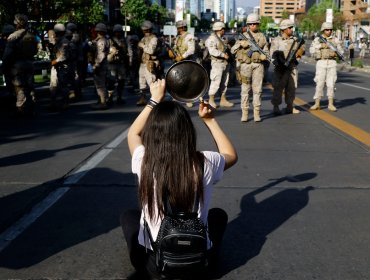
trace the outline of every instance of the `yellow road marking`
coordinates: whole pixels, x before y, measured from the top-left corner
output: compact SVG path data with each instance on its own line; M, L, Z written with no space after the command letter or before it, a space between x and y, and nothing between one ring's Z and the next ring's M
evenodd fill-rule
M334 116L330 113L320 110L309 110L309 105L305 101L301 99L296 97L294 101L295 104L303 108L313 115L324 121L329 124L355 139L369 147L370 147L370 134L363 130L341 119Z

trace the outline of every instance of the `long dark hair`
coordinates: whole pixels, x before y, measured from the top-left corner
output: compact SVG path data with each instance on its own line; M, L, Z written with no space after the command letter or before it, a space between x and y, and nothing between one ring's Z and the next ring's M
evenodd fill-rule
M142 133L142 141L145 148L145 152L141 168L141 174L139 190L139 195L141 206L148 204L149 219L155 220L164 214L167 201L169 202L172 210L187 212L191 212L197 194L199 201L203 201L203 173L204 155L196 150L196 131L189 115L186 109L178 103L171 101L164 101L155 106L149 116ZM157 208L159 216L155 217L155 208Z

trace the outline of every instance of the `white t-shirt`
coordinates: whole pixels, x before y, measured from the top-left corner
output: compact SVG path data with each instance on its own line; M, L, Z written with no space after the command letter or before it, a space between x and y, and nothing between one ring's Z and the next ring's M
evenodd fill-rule
M202 151L205 157L204 166L203 184L204 190L204 199L203 204L199 203L198 212L198 216L202 220L204 224L207 224L208 213L211 196L214 184L216 183L222 178L225 164L225 159L221 154L217 152L207 151ZM159 219L153 223L149 218L148 210L146 204L142 210L140 221L140 228L138 238L139 244L150 249L152 249L148 235L147 234L144 241L144 213L148 223L150 231L154 240L156 240L161 223L161 219ZM136 148L133 153L132 160L132 172L137 175L140 180L141 174L141 170L142 160L144 156L145 150L144 146L141 145ZM212 245L208 239L208 249Z

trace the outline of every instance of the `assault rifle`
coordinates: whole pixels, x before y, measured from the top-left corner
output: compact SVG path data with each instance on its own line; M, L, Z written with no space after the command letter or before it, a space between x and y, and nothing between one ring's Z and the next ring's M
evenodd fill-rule
M179 55L177 53L168 43L164 42L164 44L169 52L173 52L172 53L174 57L173 59Z
M319 35L319 40L320 38L321 42L325 43L332 51L334 51L341 61L342 60L344 62L349 63L347 62L346 61L344 57L338 50L334 45L321 35Z
M227 55L228 53L229 58L233 57L232 56L231 52L230 47L226 44L225 43L215 32L214 35L214 36L220 41L224 48L224 51Z
M289 50L287 58L284 64L285 67L288 67L293 60L294 59L296 58L296 54L297 52L300 48L305 42L302 36L298 41L295 40L291 46L290 50ZM297 44L297 46L293 51L293 49L296 44Z
M257 51L261 54L263 54L265 55L267 60L271 63L272 60L271 59L270 55L262 50L261 48L255 40L253 36L252 35L248 29L248 34L250 37L251 38L247 38L243 33L239 33L239 36L242 37L243 40L247 40L252 46L252 53L253 51Z

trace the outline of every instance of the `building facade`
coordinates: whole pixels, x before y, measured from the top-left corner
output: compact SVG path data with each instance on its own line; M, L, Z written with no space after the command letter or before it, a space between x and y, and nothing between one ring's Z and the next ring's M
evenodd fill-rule
M370 6L368 0L341 0L341 10L343 14L344 20L345 18L344 35L345 37L350 39L353 41L357 41L364 37L368 38L370 34L368 34L368 26L370 26Z
M301 0L261 0L260 3L260 15L263 16L272 17L275 22L278 23L280 22L282 17L283 11L286 11L291 14L294 14L294 11L298 10L301 6Z

